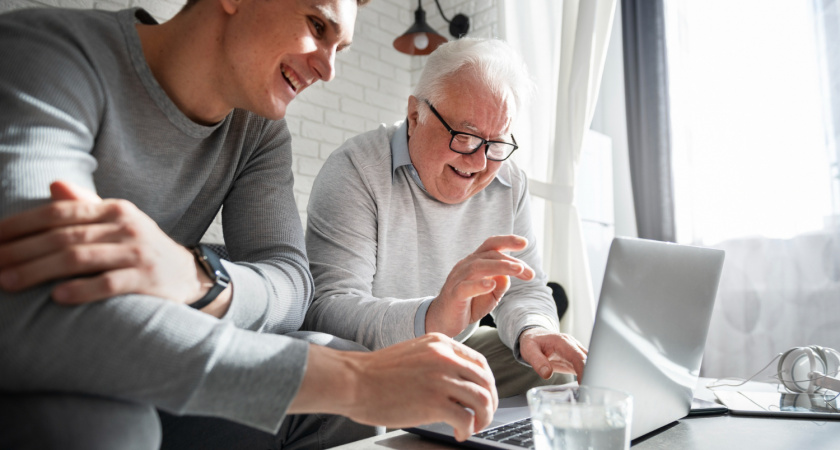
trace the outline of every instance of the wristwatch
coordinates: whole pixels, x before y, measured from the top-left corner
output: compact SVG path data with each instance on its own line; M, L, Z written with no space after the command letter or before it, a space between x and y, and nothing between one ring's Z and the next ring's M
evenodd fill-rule
M198 263L213 283L213 285L203 297L188 306L197 309L202 309L214 300L229 284L231 280L229 275L222 264L219 256L206 245L200 244L190 248Z

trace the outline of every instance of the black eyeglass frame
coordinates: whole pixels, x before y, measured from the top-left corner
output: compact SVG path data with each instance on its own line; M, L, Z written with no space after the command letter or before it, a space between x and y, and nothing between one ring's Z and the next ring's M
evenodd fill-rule
M451 128L442 117L430 102L428 99L422 100L428 105L431 111L445 127L451 136L449 147L452 151L460 154L469 155L476 153L483 145L485 148L485 156L488 160L501 162L507 159L518 149L518 145L512 133L511 136L513 143L502 141L497 141L487 140L479 136L469 133L456 131ZM471 151L467 152L457 150L452 147L454 140L457 135L467 135L478 139L482 142ZM494 143L508 145L514 148L509 152L505 158L501 159L492 158L488 156L489 146Z

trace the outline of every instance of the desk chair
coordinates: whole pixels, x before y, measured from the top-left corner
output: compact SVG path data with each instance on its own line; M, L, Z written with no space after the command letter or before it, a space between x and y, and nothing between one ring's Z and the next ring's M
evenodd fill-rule
M552 290L552 296L556 305L558 316L558 320L561 320L568 308L568 299L563 287L558 283L550 281L546 284ZM487 326L496 327L496 324L490 314L488 314L480 320L479 325L482 326Z

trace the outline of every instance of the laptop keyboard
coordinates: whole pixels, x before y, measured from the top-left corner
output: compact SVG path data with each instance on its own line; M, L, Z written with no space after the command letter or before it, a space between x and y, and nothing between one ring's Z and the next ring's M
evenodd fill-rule
M490 440L529 449L534 449L533 436L533 432L530 418L527 418L513 422L475 434L475 437Z

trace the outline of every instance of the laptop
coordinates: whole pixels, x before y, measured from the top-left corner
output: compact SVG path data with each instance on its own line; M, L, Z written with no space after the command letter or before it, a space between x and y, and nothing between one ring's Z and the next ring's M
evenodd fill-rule
M694 387L697 381L724 259L724 252L720 250L638 239L618 237L612 240L597 310L582 385L604 387L627 392L633 395L632 440L686 416L691 408ZM501 400L491 425L459 445L476 448L520 449L531 448L529 411L524 395ZM453 429L443 422L405 430L411 433L455 443Z

